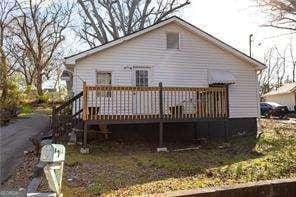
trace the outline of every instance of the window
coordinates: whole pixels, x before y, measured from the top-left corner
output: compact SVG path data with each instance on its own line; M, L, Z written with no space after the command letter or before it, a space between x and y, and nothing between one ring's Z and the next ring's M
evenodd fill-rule
M100 85L111 85L111 73L109 72L97 72L97 84Z
M167 34L167 49L179 49L180 42L179 37L179 33L175 33L172 32L168 33Z
M136 73L136 86L148 86L148 70L136 70L135 75Z
M111 81L112 77L111 72L97 72L96 77L97 86L98 85L111 85ZM109 91L105 93L98 92L97 95L98 97L102 96L103 97L111 97L111 92Z

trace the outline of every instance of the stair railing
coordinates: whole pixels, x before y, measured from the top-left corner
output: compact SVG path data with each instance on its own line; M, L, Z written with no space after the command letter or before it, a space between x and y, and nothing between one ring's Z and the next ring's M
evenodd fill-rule
M83 101L82 96L83 98L83 92L81 92L76 95L58 107L54 106L52 112L52 121L53 139L56 141L59 137L64 136L71 131L74 126L79 124L82 120L83 106Z

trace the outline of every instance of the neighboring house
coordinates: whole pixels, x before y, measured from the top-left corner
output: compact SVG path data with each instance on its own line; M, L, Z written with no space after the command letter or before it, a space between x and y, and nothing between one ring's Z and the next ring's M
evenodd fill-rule
M296 83L289 83L282 85L282 86L275 90L273 90L263 95L263 97L265 101L274 102L284 105L288 107L289 111L295 111L296 101Z
M89 101L83 104L83 118L86 124L107 124L160 123L160 139L162 135L162 124L172 122L196 122L208 125L197 129L204 130L207 136L225 136L246 133L255 133L257 129L257 119L259 112L258 80L257 76L260 70L264 69L265 65L230 46L178 17L172 17L166 20L137 32L102 45L65 58L65 64L73 73L73 90L76 95L83 90L83 99Z

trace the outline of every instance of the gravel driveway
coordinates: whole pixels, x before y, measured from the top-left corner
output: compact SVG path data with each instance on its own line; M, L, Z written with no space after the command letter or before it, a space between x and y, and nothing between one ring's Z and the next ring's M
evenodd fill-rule
M0 181L1 183L7 179L22 160L23 156L23 152L32 146L32 144L29 140L29 137L37 135L42 131L46 131L49 127L50 118L45 114L37 113L31 115L28 117L16 120L15 122L4 127L0 127L0 136L1 150L0 148L1 155L0 160L1 174Z

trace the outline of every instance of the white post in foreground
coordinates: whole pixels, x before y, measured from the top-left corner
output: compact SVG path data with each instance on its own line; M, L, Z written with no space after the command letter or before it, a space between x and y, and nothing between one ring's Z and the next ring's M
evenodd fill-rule
M44 168L44 172L46 176L50 189L54 192L55 192L58 197L62 197L63 195L61 191L62 181L63 170L65 157L65 148L63 145L59 144L49 144L51 145L46 145L42 147L40 161L47 163L45 167Z

